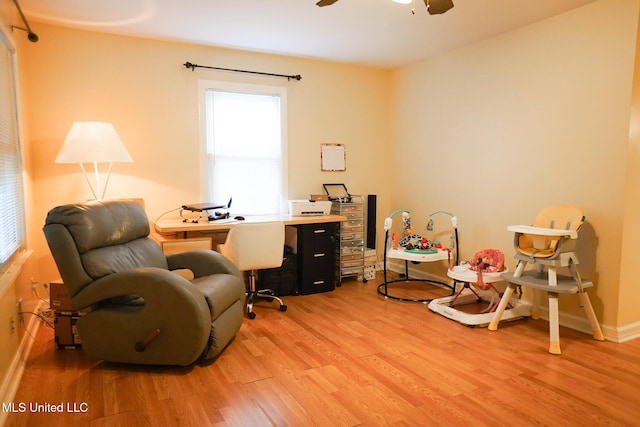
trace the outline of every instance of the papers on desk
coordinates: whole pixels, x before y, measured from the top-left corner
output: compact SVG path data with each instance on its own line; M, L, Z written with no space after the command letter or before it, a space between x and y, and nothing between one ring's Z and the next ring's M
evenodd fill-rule
M221 224L234 223L239 222L239 221L233 218L226 218L224 219L210 220L209 223L214 224Z

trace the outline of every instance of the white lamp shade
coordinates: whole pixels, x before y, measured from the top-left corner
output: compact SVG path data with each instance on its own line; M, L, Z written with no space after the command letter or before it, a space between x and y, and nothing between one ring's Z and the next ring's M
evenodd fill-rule
M409 4L413 2L413 0L391 0L394 2L402 4Z
M103 122L74 122L56 158L55 163L99 163L122 162L134 162L111 123Z

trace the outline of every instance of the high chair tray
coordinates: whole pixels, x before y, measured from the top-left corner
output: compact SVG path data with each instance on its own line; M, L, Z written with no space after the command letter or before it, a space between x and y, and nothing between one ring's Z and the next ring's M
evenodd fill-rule
M577 239L577 231L573 230L554 229L550 228L545 228L523 225L513 225L507 227L508 232L509 231L527 234L545 236L555 237L568 236L573 239Z

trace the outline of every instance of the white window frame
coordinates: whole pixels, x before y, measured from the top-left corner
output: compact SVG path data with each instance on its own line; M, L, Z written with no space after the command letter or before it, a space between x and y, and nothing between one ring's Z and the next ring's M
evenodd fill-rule
M16 179L17 188L12 188L15 197L14 204L15 211L10 214L15 221L15 227L14 231L17 241L13 250L13 254L8 256L8 259L0 260L0 278L3 278L5 273L8 273L13 261L22 254L26 246L26 223L24 203L24 184L23 180L24 174L21 144L19 121L18 80L17 65L15 45L12 39L7 33L3 25L0 34L0 49L3 49L2 55L8 54L9 60L9 76L10 81L2 83L3 88L8 88L12 92L7 95L8 107L10 110L5 118L6 122L11 129L9 129L11 142L15 143L16 156L13 160L18 169ZM5 280L0 280L0 283L5 284ZM3 169L6 165L2 165Z
M204 202L226 202L226 200L208 200L209 186L209 165L207 157L207 129L206 92L210 90L223 91L252 94L278 96L280 100L281 142L281 156L282 166L281 171L282 177L281 181L282 185L280 192L280 213L285 215L288 211L288 174L287 111L287 92L285 87L232 82L213 80L199 80L198 84L200 159L200 178L201 200Z

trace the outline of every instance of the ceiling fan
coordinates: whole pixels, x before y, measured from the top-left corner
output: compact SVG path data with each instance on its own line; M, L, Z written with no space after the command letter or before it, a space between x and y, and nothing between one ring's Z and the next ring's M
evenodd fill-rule
M453 0L423 0L428 11L428 13L432 15L437 14L441 14L446 12L454 7ZM332 5L339 0L320 0L315 4L320 7L328 6ZM406 1L402 3L409 3L412 1Z

